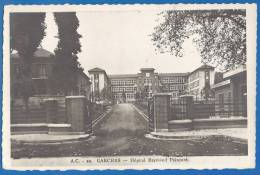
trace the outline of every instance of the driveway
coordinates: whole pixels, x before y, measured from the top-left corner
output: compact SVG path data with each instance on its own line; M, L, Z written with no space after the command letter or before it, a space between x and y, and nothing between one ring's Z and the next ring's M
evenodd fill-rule
M118 104L113 107L111 112L93 128L94 136L85 141L74 143L68 143L60 145L26 145L12 144L12 157L16 158L29 157L51 157L74 156L113 156L120 155L124 156L139 155L152 155L175 156L199 156L222 155L247 155L247 144L241 144L228 137L218 136L210 137L197 140L182 140L178 141L168 140L156 140L147 138L144 136L147 132L148 123L135 109L131 104Z

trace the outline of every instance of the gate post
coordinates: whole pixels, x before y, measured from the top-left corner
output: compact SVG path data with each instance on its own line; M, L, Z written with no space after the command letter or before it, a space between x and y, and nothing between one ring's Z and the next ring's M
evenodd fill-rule
M153 98L149 98L148 101L148 114L149 120L148 124L149 126L148 125L149 131L149 132L153 132L154 130L154 105Z
M157 93L159 94L154 94L153 99L153 109L154 107L153 113L154 119L153 123L154 129L155 132L166 131L168 131L168 123L170 112L170 95L165 93Z
M90 116L86 115L88 114L86 105L87 105L85 96L67 96L66 99L66 113L68 120L69 124L71 124L71 131L74 132L81 132L86 133L86 126L88 126L86 122L87 121L89 121L85 118Z

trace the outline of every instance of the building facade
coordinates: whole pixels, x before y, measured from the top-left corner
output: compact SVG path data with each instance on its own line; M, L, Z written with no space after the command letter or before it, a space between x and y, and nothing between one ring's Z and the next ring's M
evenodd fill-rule
M189 94L194 96L194 97L199 99L204 98L205 94L205 93L209 93L208 96L213 97L213 94L205 91L210 91L211 88L210 88L214 83L215 74L214 67L206 65L204 65L200 67L191 72L188 77L188 90L187 90Z
M105 70L98 68L93 68L88 71L89 73L90 79L92 83L91 88L91 100L94 101L98 101L106 99L110 99L112 98L111 89L111 85L110 80Z
M188 94L192 95L196 98L204 98L205 94L204 92L206 87L210 88L214 83L214 67L204 65L189 73L157 73L154 68L141 68L139 73L135 74L107 75L103 69L97 68L92 69L89 71L92 83L92 91L97 95L105 85L109 87L105 81L109 82L112 94L113 99L117 102L129 102L151 97L153 94L162 92L171 94L171 98L177 98L181 95Z
M43 96L58 95L58 94L54 94L51 90L50 81L50 76L52 75L52 71L54 64L55 59L54 54L44 49L41 48L37 49L32 60L32 67L31 65L32 74L31 72L32 78L32 91L31 95L34 96ZM20 98L22 95L22 89L19 85L21 80L21 72L23 68L22 65L22 61L18 54L12 54L11 57L10 61L11 87L11 94L12 98ZM90 87L91 83L89 77L83 72L78 72L77 77L77 81L76 90L70 93L72 95L83 95L89 98L90 91ZM60 95L65 95L63 94L59 94Z
M137 91L137 75L135 74L126 74L124 75L109 75L109 78L111 82L111 88L114 100L119 102L120 101L124 101L124 100L128 102L130 101L134 101L136 97L135 96L135 95Z
M212 87L213 91L214 89L215 99L218 105L218 110L230 111L234 115L238 115L247 116L247 75L246 66L244 65L236 68L232 70L228 71L223 74L223 80L213 85Z
M161 91L165 93L170 93L172 98L177 98L181 95L185 94L187 92L188 84L188 79L189 73L161 73L160 75L159 73L159 78L161 86Z

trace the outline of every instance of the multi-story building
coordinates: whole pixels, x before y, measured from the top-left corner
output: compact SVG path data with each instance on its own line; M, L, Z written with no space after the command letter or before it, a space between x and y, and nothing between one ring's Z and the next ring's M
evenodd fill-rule
M214 82L214 67L204 65L189 73L157 73L154 68L141 68L139 73L133 74L109 75L107 81L111 83L111 89L114 101L127 101L127 102L150 97L155 93L162 92L171 94L171 98L177 98L181 95L186 94L194 95L194 97L201 98L203 97L203 90L205 90L205 87L210 87ZM98 68L94 68L89 71L90 75L93 79L92 84L93 91L100 86L100 81L94 79L100 76L107 77L106 72L102 69Z
M153 68L141 68L140 71L141 72L137 74L137 93L138 93L140 97L151 97L153 93L161 92L160 91L160 86L158 73L154 72L155 69Z
M98 101L106 99L110 99L112 94L111 93L111 85L110 80L105 70L101 69L96 67L96 68L91 69L87 72L89 72L90 79L92 83L91 88L91 99L94 101Z
M206 89L210 90L210 88L214 83L215 72L214 71L214 67L207 65L203 65L201 66L190 73L188 77L188 90L187 90L189 94L194 96L196 98L204 98L204 92Z
M32 72L32 87L33 85L31 96L44 96L57 95L52 92L50 84L50 76L52 75L52 71L54 64L55 59L54 54L44 49L41 48L37 49L32 60L32 64L31 68ZM23 92L23 88L20 87L21 82L21 72L23 68L22 60L18 54L12 54L11 57L10 61L11 84L11 93L12 99L21 97ZM76 83L77 83L75 91L70 92L71 95L83 95L87 97L88 99L90 92L90 85L91 83L87 75L83 72L78 72L77 77L77 79ZM58 94L61 95L65 95L63 94Z
M111 88L113 96L113 99L117 101L120 101L125 99L127 101L133 101L136 99L137 85L137 75L135 74L127 74L123 75L109 75L109 78L111 82Z
M167 93L171 93L171 97L174 98L176 98L180 96L181 95L185 94L187 92L188 82L188 77L189 73L160 73L159 76L160 83L162 88L161 87L161 91Z

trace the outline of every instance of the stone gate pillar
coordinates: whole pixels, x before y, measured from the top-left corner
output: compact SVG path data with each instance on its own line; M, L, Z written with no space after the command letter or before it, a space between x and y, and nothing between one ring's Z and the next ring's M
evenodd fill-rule
M170 95L165 93L157 93L159 94L154 94L153 99L154 115L154 119L153 123L154 129L155 132L168 131L168 120L170 113Z
M66 99L66 114L68 119L68 123L71 124L71 131L74 132L82 132L86 133L88 131L87 126L89 125L85 122L89 120L85 117L89 117L88 115L86 99L85 96L67 96Z

